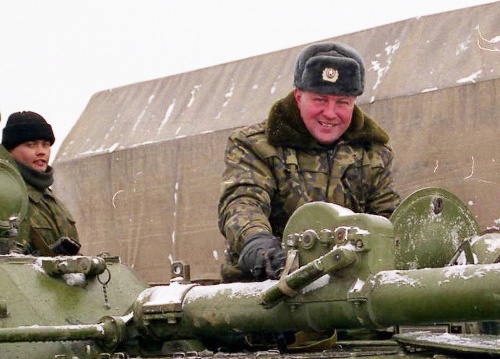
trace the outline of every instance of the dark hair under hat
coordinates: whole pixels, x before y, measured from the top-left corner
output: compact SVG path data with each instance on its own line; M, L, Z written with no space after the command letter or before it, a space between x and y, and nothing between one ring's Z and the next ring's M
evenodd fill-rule
M9 151L21 144L28 141L43 140L48 140L52 146L55 141L55 137L51 127L42 116L34 112L28 111L23 111L11 114L8 119L6 125L3 130L2 145Z
M297 89L325 94L358 96L364 92L365 68L362 58L356 50L347 45L336 42L326 42L309 45L300 52L295 63L294 80L294 85Z

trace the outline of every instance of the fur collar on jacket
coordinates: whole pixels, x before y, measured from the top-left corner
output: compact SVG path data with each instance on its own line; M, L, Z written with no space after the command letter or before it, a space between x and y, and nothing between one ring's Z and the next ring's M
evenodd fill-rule
M269 143L275 146L282 146L311 149L314 148L324 149L330 147L318 143L306 128L302 119L292 91L290 94L275 103L271 108L268 119L266 123L266 133ZM353 142L366 144L371 143L386 144L389 140L389 135L357 106L355 105L352 121L350 126L340 139L349 142Z

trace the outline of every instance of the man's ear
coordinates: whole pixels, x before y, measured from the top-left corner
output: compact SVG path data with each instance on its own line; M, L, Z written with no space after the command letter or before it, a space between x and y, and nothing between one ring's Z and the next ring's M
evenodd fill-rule
M294 97L296 101L298 107L300 108L301 99L303 92L302 90L296 89L294 91Z

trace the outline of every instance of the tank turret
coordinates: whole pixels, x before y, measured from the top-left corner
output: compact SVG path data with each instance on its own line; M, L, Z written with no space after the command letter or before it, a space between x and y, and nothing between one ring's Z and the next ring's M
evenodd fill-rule
M319 202L304 205L293 214L284 232L283 246L288 250L287 266L280 279L261 282L203 285L189 280L189 266L181 262L172 264L176 276L169 285L146 287L135 279L132 271L108 257L66 257L42 258L9 256L0 261L2 288L9 288L5 278L22 280L37 298L37 302L50 304L49 314L38 308L33 319L22 315L27 302L16 285L17 293L2 294L3 314L0 318L0 355L16 352L18 357L33 358L35 352L44 353L45 357L64 355L82 358L99 358L120 355L132 357L162 357L184 352L255 347L261 337L272 338L279 349L290 350L290 335L297 341L305 332L329 336L336 330L368 329L373 330L421 326L441 328L456 322L500 320L500 303L497 298L500 288L500 233L478 234L476 224L464 205L456 202L455 196L441 189L426 189L413 194L390 220L379 216L355 213L337 205ZM427 260L424 249L415 244L416 255L400 248L409 248L414 240L432 240L441 242L441 248L433 253L432 266L420 264ZM83 276L83 282L77 285L70 284L68 276ZM450 247L455 245L458 233L463 237L450 256ZM404 335L396 338L406 343L413 342ZM422 229L411 221L416 221L430 230ZM405 230L403 223L410 223Z

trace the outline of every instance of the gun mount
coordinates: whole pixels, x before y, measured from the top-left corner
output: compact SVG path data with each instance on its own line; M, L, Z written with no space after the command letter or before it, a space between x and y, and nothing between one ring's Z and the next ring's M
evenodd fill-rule
M359 328L379 329L409 325L431 325L439 323L500 320L500 279L500 236L497 232L479 235L477 225L465 206L453 195L441 189L425 189L410 196L389 220L379 216L355 213L337 205L319 202L304 205L295 212L285 229L284 244L289 253L286 268L280 280L248 283L228 283L213 285L201 285L183 277L174 278L170 285L149 287L137 281L131 270L109 257L72 257L38 258L22 256L5 256L0 259L0 269L4 274L2 299L3 307L0 318L0 354L17 353L18 357L54 357L64 355L81 358L97 358L114 353L142 357L171 355L178 351L229 349L251 344L252 337L267 334L274 338L281 333L330 333L334 330L347 330ZM24 297L18 284L21 279L40 300L53 306L51 313L38 309L36 318L23 318ZM83 284L69 285L67 275L84 276ZM189 275L188 267L175 263L174 273ZM430 254L425 246L419 246L421 242L437 243ZM59 319L48 321L50 314Z

